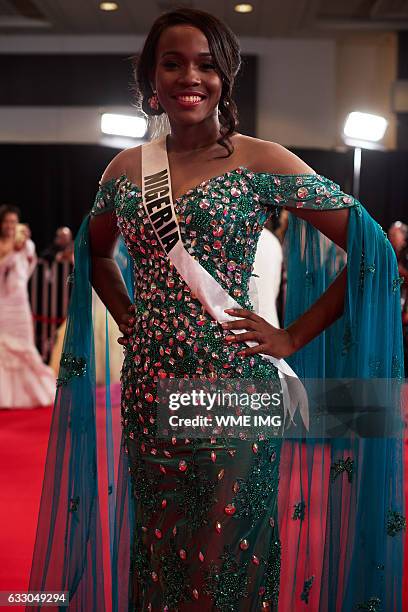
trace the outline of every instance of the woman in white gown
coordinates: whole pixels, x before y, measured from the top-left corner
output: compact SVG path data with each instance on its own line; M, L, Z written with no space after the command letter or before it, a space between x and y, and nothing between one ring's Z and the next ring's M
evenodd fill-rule
M34 332L27 288L27 283L36 264L35 244L29 239L29 229L25 226L19 226L19 211L15 206L3 205L0 209L0 408L31 408L53 404L55 391L55 377L53 371L43 363L34 343Z
M260 234L255 257L253 278L256 289L256 298L254 298L253 303L256 312L273 326L279 328L280 326L277 309L277 301L281 284L282 272L283 254L282 247L278 239L271 230L265 227Z

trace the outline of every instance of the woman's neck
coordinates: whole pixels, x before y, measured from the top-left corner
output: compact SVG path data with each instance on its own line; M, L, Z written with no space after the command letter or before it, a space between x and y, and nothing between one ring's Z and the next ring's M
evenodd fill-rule
M211 118L211 121L189 126L177 124L171 124L171 132L167 141L169 152L176 154L191 153L197 152L215 145L220 136L220 125L218 119Z

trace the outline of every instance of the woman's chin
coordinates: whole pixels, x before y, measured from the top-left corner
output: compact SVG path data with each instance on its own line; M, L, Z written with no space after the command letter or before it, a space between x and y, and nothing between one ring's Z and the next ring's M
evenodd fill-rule
M175 124L180 125L185 127L189 126L198 125L210 120L213 118L213 114L205 114L201 112L197 112L192 109L190 110L169 114L169 122Z

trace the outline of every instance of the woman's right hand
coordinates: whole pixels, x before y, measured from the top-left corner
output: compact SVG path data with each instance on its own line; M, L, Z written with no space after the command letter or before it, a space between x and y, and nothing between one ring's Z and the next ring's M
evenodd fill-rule
M129 338L133 332L133 328L135 321L135 307L136 306L132 305L128 307L128 312L121 317L121 322L119 325L119 329L124 335L118 338L118 343L124 346L128 345Z

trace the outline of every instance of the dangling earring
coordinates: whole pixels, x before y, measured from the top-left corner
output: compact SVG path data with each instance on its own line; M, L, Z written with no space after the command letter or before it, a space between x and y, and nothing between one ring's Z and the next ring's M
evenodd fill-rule
M148 99L148 103L151 109L155 111L159 111L159 103L157 95L156 90L153 90L153 96L152 96Z

